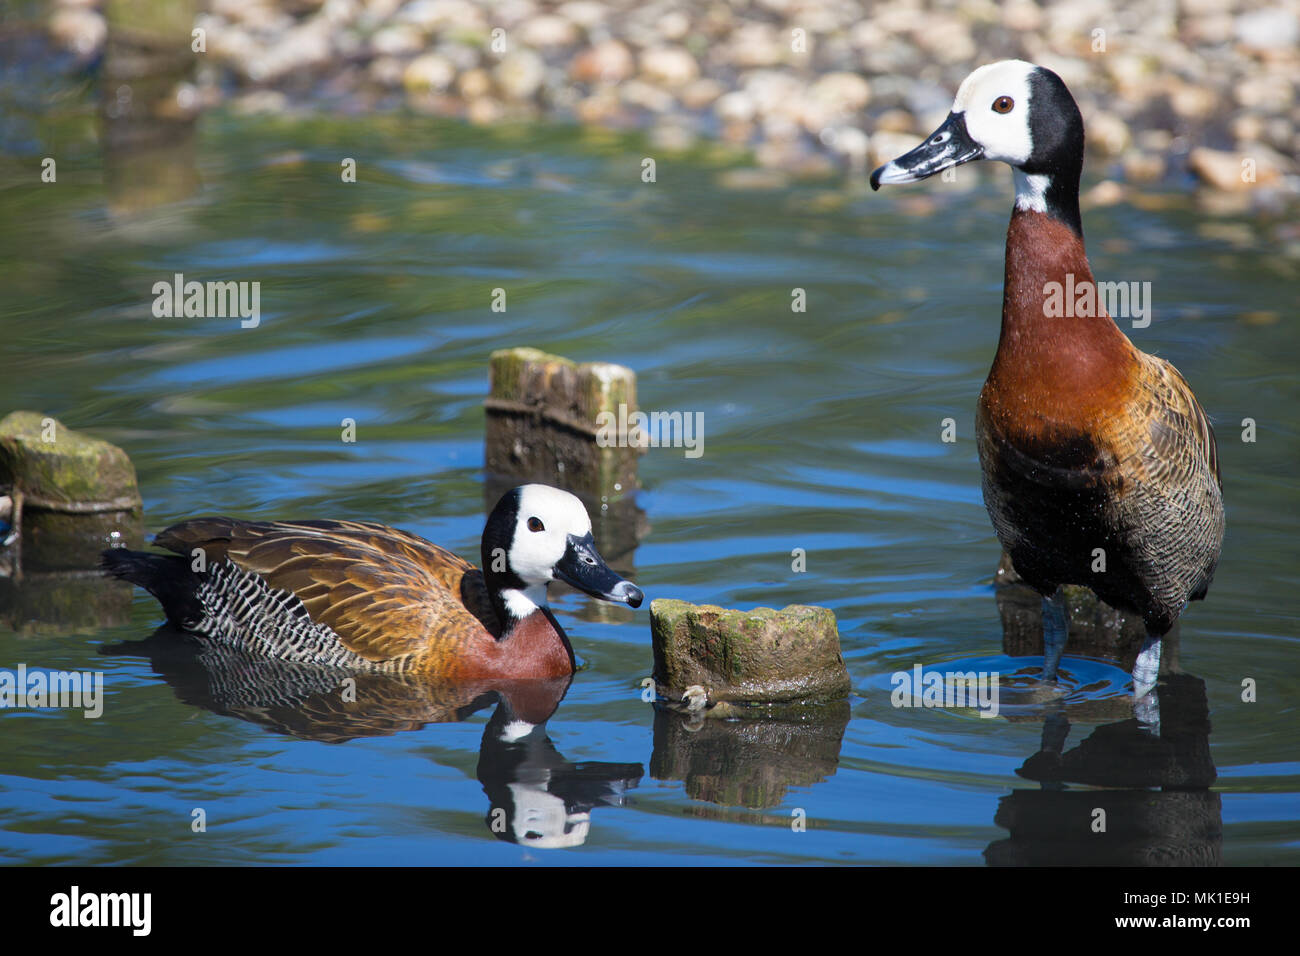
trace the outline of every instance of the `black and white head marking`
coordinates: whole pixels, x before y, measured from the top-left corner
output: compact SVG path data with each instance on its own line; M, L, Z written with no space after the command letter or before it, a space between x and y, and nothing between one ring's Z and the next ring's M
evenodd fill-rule
M504 496L490 515L482 540L483 572L502 622L521 620L547 604L547 585L557 578L600 599L640 606L643 592L611 571L595 548L590 519L580 499L567 492L538 483L515 488Z
M1054 215L1082 235L1078 206L1078 187L1084 144L1082 119L1077 106L1062 80L1052 71L1021 60L1007 60L979 67L966 78L958 89L948 120L920 146L874 171L871 186L919 181L952 166L982 158L1004 161L1013 167L1017 208Z

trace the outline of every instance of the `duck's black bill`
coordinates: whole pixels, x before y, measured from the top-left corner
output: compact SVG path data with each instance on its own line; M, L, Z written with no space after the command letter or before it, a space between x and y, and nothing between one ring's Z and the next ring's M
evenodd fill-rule
M921 144L906 154L878 168L871 174L870 181L873 190L878 190L882 184L897 184L917 182L930 177L948 168L981 158L984 148L972 140L967 130L964 113L950 113L944 123Z
M645 595L639 588L619 576L607 566L595 547L593 536L589 531L584 537L569 535L565 554L554 570L557 577L573 587L599 599L626 604L634 608L640 607Z

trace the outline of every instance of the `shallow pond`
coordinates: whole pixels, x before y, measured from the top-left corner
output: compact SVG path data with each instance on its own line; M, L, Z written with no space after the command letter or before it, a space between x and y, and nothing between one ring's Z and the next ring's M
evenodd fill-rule
M966 864L1067 860L1221 862L1225 864L1298 863L1297 493L1296 261L1280 259L1250 219L1208 219L1179 193L1084 212L1097 277L1152 282L1155 318L1134 342L1177 363L1217 425L1228 511L1228 536L1210 598L1184 614L1177 657L1191 759L1218 772L1211 789L1161 793L1166 820L1096 848L1067 835L1094 806L1149 806L1149 792L1102 778L1061 788L1016 773L1040 749L1045 713L1012 695L1000 716L890 706L891 674L915 667L1031 673L1036 663L1007 656L992 581L1000 552L982 502L972 424L976 398L996 346L1010 177L1003 166L876 195L855 180L765 185L709 151L658 157L656 183L641 182L644 142L612 134L535 126L487 131L422 118L271 119L211 115L165 165L146 169L103 156L75 124L60 132L58 185L33 185L40 154L17 135L0 185L1 409L36 408L123 446L136 462L150 533L190 515L369 518L411 530L475 560L485 512L484 410L489 352L518 344L635 369L641 407L703 414L703 455L653 448L640 462L641 543L616 561L649 595L736 606L822 604L835 610L854 692L848 706L811 721L689 725L643 701L640 682L651 670L648 610L608 609L560 587L552 601L583 665L539 739L515 750L493 743L490 705L450 722L407 721L335 744L219 710L184 668L116 647L144 639L161 620L156 602L139 591L113 616L67 624L12 607L0 617L0 665L105 672L104 715L13 710L0 715L0 861L44 863L783 863ZM261 281L260 320L153 318L151 286L174 275ZM1125 674L1104 662L1071 658L1070 749L1123 737ZM570 850L524 847L493 832L491 810L506 801L537 818L521 832L568 832ZM341 183L342 158L357 159L358 183ZM357 442L340 441L342 419L356 420ZM807 312L791 312L792 289L806 290ZM496 287L507 289L507 311L489 308ZM1243 418L1256 420L1257 441L1241 441ZM207 832L192 832L193 809L206 811ZM1245 679L1257 682L1257 703L1242 702ZM954 419L956 441L941 441L943 419Z

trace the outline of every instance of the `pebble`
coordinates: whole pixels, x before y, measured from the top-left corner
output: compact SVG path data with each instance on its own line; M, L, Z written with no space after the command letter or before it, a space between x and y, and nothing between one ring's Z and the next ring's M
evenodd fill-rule
M590 84L601 83L618 83L630 77L635 69L634 57L626 45L619 41L611 39L599 43L578 53L572 61L569 72L571 78L577 81Z
M473 125L488 126L500 121L505 112L501 104L488 97L479 97L469 100L466 106L466 117Z
M1148 153L1134 150L1125 154L1122 161L1125 178L1135 182L1151 182L1160 180L1166 174L1167 166L1164 158L1160 154Z
M609 11L606 4L592 0L574 0L560 6L557 13L576 25L588 31L604 23L608 16Z
M548 14L535 17L525 22L518 31L518 37L521 42L531 47L544 48L569 46L579 41L579 30L571 21L561 16Z
M813 99L827 104L834 110L847 113L861 111L871 99L871 88L867 80L856 73L844 72L834 72L822 76L809 88L808 95Z
M492 88L492 81L491 76L485 69L475 68L461 74L457 82L457 88L460 94L468 101L477 101L490 95Z
M753 97L746 91L734 90L724 94L717 99L713 106L715 114L723 121L729 123L747 123L754 118L757 111L757 107Z
M1294 50L1300 40L1300 19L1294 9L1286 9L1280 5L1243 14L1237 17L1235 25L1236 38L1247 48L1266 51Z
M389 88L396 88L402 84L404 76L404 63L396 57L386 56L377 58L371 61L368 70L369 77L381 86Z
M1186 119L1203 120L1221 108L1220 97L1216 92L1203 86L1187 83L1173 78L1168 86L1167 90L1171 107L1177 115Z
M770 24L760 21L741 23L732 33L728 47L728 58L730 63L739 68L755 68L779 65L792 57L791 44Z
M940 20L918 31L916 37L919 45L936 61L946 64L966 63L974 60L978 52L976 45L966 25L952 20Z
M1197 147L1191 151L1188 158L1189 168L1207 184L1224 191L1246 191L1257 185L1270 185L1280 178L1279 171L1259 149L1256 156L1249 156L1236 152L1221 151L1205 147ZM1243 162L1248 159L1254 159L1255 163L1253 183L1246 174L1247 168Z
M483 7L469 0L413 0L400 8L396 15L397 20L412 25L427 33L436 33L448 28L469 31L482 30L486 23ZM338 0L329 0L327 8L335 6Z
M535 52L525 49L519 49L505 54L493 72L494 78L498 88L507 99L519 101L528 100L535 96L545 79L546 69L544 60Z
M622 114L622 105L616 93L605 89L579 101L574 108L575 113L580 122L589 126L614 125Z
M425 47L425 40L420 30L408 24L399 23L384 28L376 32L370 42L370 48L377 56L404 56L417 53Z
M691 28L691 22L689 16L681 10L672 10L665 13L658 21L658 29L661 36L669 41L681 41L686 37Z
M688 109L698 111L706 109L724 94L725 88L717 81L707 77L703 77L692 82L681 90L680 97L682 104Z
M1294 96L1294 82L1281 82L1269 77L1262 76L1246 78L1234 86L1233 91L1239 104L1249 109L1258 109L1271 113L1279 113L1289 108Z
M414 91L440 91L451 85L456 77L455 66L446 58L434 52L416 57L405 68L402 79L403 85L406 89Z
M1041 26L1043 18L1041 7L1033 0L1013 0L1001 8L1001 22L1008 29L1016 31L1035 31Z
M699 77L699 66L694 57L684 47L662 46L645 50L641 56L641 69L647 80L671 87L681 86Z
M1090 142L1103 150L1107 155L1118 156L1126 150L1131 142L1131 135L1128 126L1123 120L1111 113L1102 112L1089 117L1085 122L1085 135Z
M648 110L653 113L665 113L671 110L676 101L671 93L651 83L636 78L621 85L620 90L622 101L627 104Z
M857 127L846 126L835 128L828 127L819 133L819 138L831 151L845 159L854 172L865 172L869 153L869 137Z
M1081 199L1083 205L1091 207L1100 207L1116 205L1126 199L1126 191L1121 184L1112 180L1103 180L1085 192Z

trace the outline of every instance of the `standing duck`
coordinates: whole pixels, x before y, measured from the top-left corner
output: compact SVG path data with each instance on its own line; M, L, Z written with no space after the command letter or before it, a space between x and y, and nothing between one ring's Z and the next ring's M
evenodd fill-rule
M999 539L1022 578L1043 595L1045 676L1054 680L1069 629L1061 585L1086 585L1111 606L1140 616L1148 633L1133 670L1136 697L1142 697L1157 684L1161 642L1189 600L1204 598L1212 578L1224 536L1224 512L1215 434L1186 381L1170 363L1137 350L1101 305L1085 253L1078 203L1085 135L1080 111L1062 80L1050 70L1017 59L979 67L961 84L947 120L917 148L872 172L871 185L917 182L956 165L980 159L1002 160L1013 168L1016 196L1007 236L1001 332L996 356L978 402L976 430L985 502ZM1083 309L1049 308L1049 295L1071 287Z
M382 525L347 521L246 522L223 517L193 519L164 530L154 541L173 556L111 548L103 554L103 567L111 574L140 585L159 599L170 623L204 640L220 642L260 655L294 661L449 680L554 678L574 672L574 655L568 639L547 606L547 585L557 578L597 598L639 607L644 593L609 569L595 548L589 516L579 498L555 488L530 483L507 492L492 511L482 535L483 570L417 536Z

